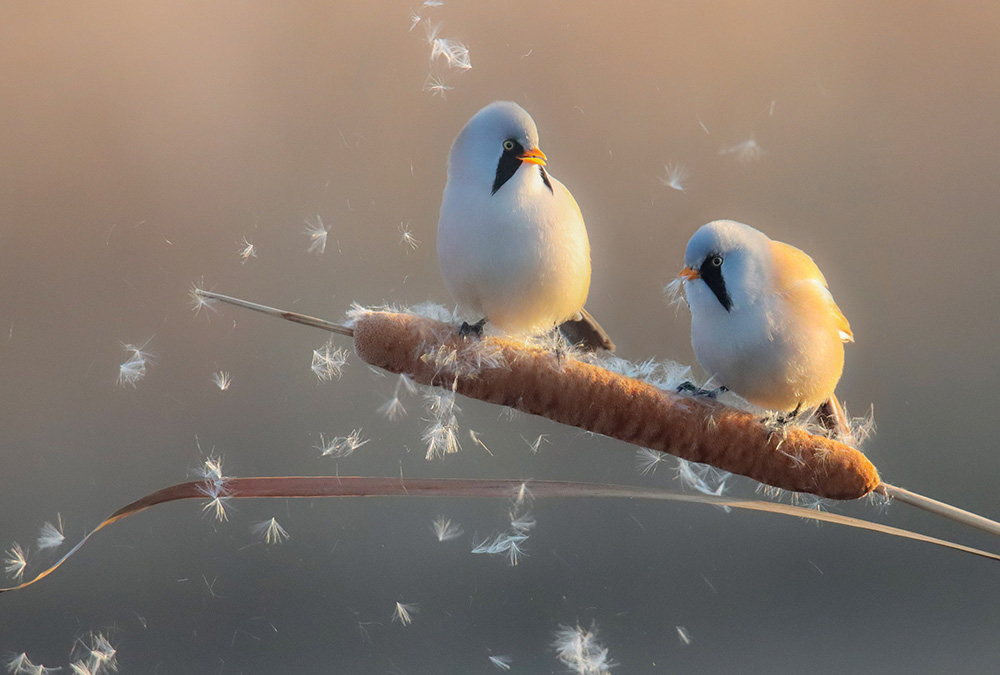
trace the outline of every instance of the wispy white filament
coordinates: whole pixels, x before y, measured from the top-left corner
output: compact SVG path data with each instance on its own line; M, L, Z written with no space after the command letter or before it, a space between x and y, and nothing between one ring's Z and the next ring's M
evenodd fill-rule
M227 391L231 384L231 378L229 373L225 371L219 371L213 374L212 379L213 383L222 391Z
M238 253L241 259L241 264L245 264L250 258L257 258L257 251L255 245L249 241L245 235L239 245Z
M557 658L566 666L579 675L606 675L615 664L608 659L608 649L599 644L597 640L597 629L592 625L590 629L584 629L578 625L573 627L561 625L556 633L553 645L556 651Z
M63 526L61 515L57 514L57 521L55 525L50 522L44 522L36 543L38 550L45 550L59 547L64 541Z
M407 251L416 250L421 242L415 237L408 222L401 222L399 226L400 238L399 243L407 248ZM453 87L446 87L446 89L450 89Z
M265 543L269 545L279 544L289 539L291 537L284 528L272 517L271 519L257 523L251 526L251 533L264 540Z
M406 626L412 623L412 615L413 615L419 612L419 605L411 603L406 604L397 601L392 617L392 621L397 622L404 626Z
M463 531L459 525L454 523L443 516L438 516L433 523L433 530L438 541L443 542L450 541L462 536Z
M766 152L758 144L754 138L750 138L734 145L720 150L720 154L727 154L734 155L739 163L744 164L748 164L758 162Z
M7 550L7 554L4 560L4 568L6 573L19 581L23 578L24 571L27 565L27 552L17 543L13 543L11 548Z
M307 218L305 221L306 225L304 232L309 238L310 242L308 248L309 253L323 254L325 251L330 226L324 224L320 216L316 214L314 222Z
M508 655L490 655L489 658L490 662L500 670L506 671L510 670L513 659Z
M321 382L326 382L335 378L339 379L342 374L342 370L347 360L348 352L342 348L335 347L331 339L322 347L313 351L311 369Z
M118 386L124 386L128 385L135 387L140 380L147 374L148 365L152 363L152 355L144 349L151 340L147 340L143 345L139 346L127 343L121 343L123 348L129 355L125 362L119 366L119 372L117 382Z
M665 175L659 179L664 185L678 191L685 191L684 183L690 175L686 167L678 163L665 165Z
M362 429L354 429L346 436L340 436L327 440L321 433L320 438L320 444L314 447L320 450L322 456L331 456L335 458L344 458L350 456L357 449L369 442L370 439L364 439L361 435Z

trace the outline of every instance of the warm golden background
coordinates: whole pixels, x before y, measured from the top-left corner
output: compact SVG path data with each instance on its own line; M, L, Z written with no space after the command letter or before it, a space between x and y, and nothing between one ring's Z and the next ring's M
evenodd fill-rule
M393 387L354 358L341 381L318 385L308 363L325 334L229 309L208 321L191 313L186 294L191 284L336 319L351 303L447 301L433 251L448 145L468 116L493 99L514 98L534 115L552 172L575 193L590 227L594 273L589 307L615 337L622 357L692 360L687 313L666 307L660 290L680 268L686 239L703 222L722 217L743 220L814 255L855 331L840 392L855 412L873 405L879 430L867 451L887 480L996 517L998 373L1000 86L1000 7L990 2L456 2L423 12L471 48L472 71L450 74L446 101L421 90L430 69L422 25L408 33L414 2L5 2L0 12L0 544L33 543L38 527L61 511L71 541L124 502L185 477L213 445L236 475L319 473L582 479L673 486L671 470L640 478L631 448L533 418L501 419L496 408L464 401L461 425L478 431L495 457L467 442L462 454L428 464L423 458L420 399L409 399L410 417L394 425L375 413ZM0 597L0 649L64 667L74 636L112 625L124 673L489 673L488 653L513 655L513 672L561 672L549 643L558 624L597 622L618 672L994 672L1000 653L995 593L1000 566L960 554L838 527L682 505L617 502L539 502L527 557L516 567L469 553L471 536L504 527L505 505L496 502L369 500L239 504L229 523L216 526L191 503L149 511L103 533L52 578L24 592ZM998 549L998 542L896 506L838 505L838 510ZM136 389L115 387L121 345L148 339L157 361ZM317 457L318 434L342 435L359 426L371 442L341 462ZM293 538L279 548L256 544L248 525L275 515ZM303 219L318 214L332 227L325 256L308 255ZM431 540L430 523L439 512L461 522L468 536L444 545ZM720 150L754 137L766 153L746 166ZM691 174L682 193L660 183L666 162L683 163ZM396 600L422 605L411 627L388 623ZM421 245L411 253L399 244L399 222L408 222ZM232 372L232 388L221 393L209 379L219 368ZM242 265L236 251L246 235L260 256ZM550 442L533 456L525 443L543 432ZM685 626L694 642L684 647L674 627Z

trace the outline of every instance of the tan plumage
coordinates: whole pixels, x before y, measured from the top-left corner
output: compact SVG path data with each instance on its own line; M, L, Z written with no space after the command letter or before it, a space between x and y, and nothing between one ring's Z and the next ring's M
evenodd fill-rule
M854 337L849 323L830 293L827 281L811 257L799 249L786 243L771 240L773 254L774 286L777 293L786 293L791 302L796 302L799 310L812 316L818 320L826 322L828 313L843 342L854 342ZM814 287L816 283L822 285L822 291L818 291Z

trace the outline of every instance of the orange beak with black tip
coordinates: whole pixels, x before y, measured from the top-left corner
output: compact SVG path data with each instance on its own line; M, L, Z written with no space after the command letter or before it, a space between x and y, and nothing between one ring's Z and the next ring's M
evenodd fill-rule
M548 161L544 153L536 147L528 150L522 155L518 157L521 161L539 165L544 167Z
M690 267L685 267L678 273L677 277L686 281L692 281L700 278L699 271Z

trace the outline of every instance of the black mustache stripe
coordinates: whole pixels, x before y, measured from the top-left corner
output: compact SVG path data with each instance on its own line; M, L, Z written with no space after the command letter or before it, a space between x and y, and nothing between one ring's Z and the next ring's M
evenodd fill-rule
M722 274L721 266L715 266L710 261L717 256L708 255L702 265L699 271L700 278L705 282L728 313L732 309L732 300L729 294L724 280Z
M524 152L523 146L515 141L513 148L504 151L498 163L495 179L492 188L491 194L495 194L516 172L523 162L519 158Z
M546 172L543 166L539 165L539 169L543 182L549 190L554 196L554 191L552 185Z

